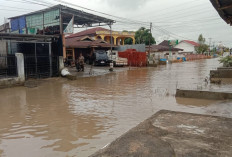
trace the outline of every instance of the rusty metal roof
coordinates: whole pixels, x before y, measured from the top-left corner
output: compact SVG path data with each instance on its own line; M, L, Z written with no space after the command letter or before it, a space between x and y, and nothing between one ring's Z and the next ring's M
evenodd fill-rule
M219 14L224 21L229 24L232 25L232 1L230 0L210 0L212 4Z
M111 24L116 22L114 20L103 17L89 13L66 6L60 4L52 7L40 10L26 14L9 18L10 19L14 19L23 16L27 16L42 13L48 11L50 11L56 9L60 9L62 16L64 17L63 22L69 22L70 20L71 19L67 20L66 19L65 17L68 15L73 15L78 18L75 18L74 20L74 24L79 25L89 24L91 27L91 24L100 24L98 25L102 24L100 23Z

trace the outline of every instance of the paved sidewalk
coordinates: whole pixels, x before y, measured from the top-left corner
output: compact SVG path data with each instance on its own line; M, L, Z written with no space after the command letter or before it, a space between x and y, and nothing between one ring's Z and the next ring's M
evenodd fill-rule
M187 113L167 111L160 111L154 115L126 133L117 139L105 148L99 151L90 157L220 157L227 157L231 156L232 152L232 119L228 118L219 117Z
M130 69L129 67L114 67L114 68L113 72L109 71L110 66L92 66L92 69L90 65L85 65L85 69L84 72L78 72L76 68L77 67L68 67L68 69L72 76L76 76L77 78L80 77L87 77L98 76L107 74L112 73L123 71L129 70ZM133 69L135 68L131 68L132 69Z

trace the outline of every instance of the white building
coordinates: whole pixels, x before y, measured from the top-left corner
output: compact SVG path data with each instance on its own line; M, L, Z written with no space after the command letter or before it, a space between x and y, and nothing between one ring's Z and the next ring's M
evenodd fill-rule
M177 46L176 44L175 48L183 49L184 50L181 52L185 53L189 53L196 54L197 52L196 51L196 47L200 46L199 45L199 44L193 41L185 40L181 41Z

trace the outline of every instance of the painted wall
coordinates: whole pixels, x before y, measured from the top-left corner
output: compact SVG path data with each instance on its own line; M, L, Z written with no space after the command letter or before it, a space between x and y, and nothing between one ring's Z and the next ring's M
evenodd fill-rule
M129 49L135 49L139 52L146 52L145 48L145 44L138 44L134 45L123 45L125 46L122 45L117 47L116 49L121 52L126 50Z
M195 47L192 45L188 43L184 42L180 42L179 44L174 47L177 48L183 49L183 52L187 52L196 54Z

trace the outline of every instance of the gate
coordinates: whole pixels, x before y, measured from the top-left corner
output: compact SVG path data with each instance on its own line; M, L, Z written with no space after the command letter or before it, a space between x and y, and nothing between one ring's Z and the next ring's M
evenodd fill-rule
M43 78L54 77L59 75L59 57L57 56L24 56L25 77L26 79L33 78Z
M1 55L0 53L0 79L2 78L17 77L18 73L17 75L17 60L15 56L16 55Z

